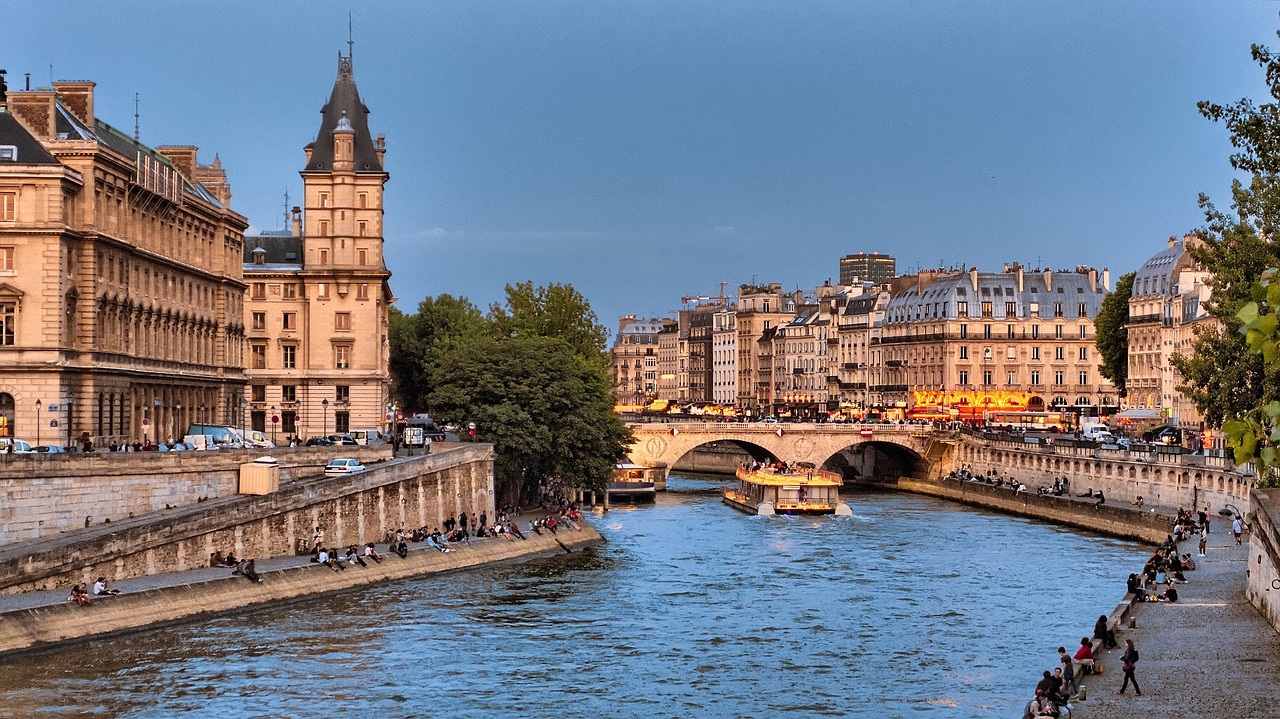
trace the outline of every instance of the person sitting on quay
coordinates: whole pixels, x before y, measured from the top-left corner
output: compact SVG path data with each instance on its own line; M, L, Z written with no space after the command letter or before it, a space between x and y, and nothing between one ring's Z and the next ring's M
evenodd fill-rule
M120 591L116 589L112 589L108 587L108 581L105 576L100 576L93 586L93 596L112 596L120 594Z
M1097 501L1095 507L1096 508L1101 507L1105 502L1105 497L1103 491L1099 490L1096 494L1095 497Z
M1144 506L1144 500L1142 495L1138 495L1135 500L1131 502L1132 505L1140 508Z
M507 531L516 537L522 540L526 540L527 539L520 529L517 522L511 521L506 524Z
M400 539L393 547L393 552L403 559L406 559L408 554L408 544L404 539Z
M1093 634L1093 638L1100 640L1103 647L1107 649L1117 648L1118 644L1114 630L1110 629L1107 615L1101 615L1095 623Z
M1170 584L1160 596L1160 601L1169 602L1177 602L1179 597L1176 588L1173 584Z
M436 532L428 535L425 540L428 546L441 552L450 551L445 544L441 542L442 537Z
M209 567L220 567L224 565L224 559L221 551L216 550L210 553Z
M1038 719L1042 717L1056 717L1060 716L1058 708L1045 694L1042 690L1036 688L1036 693L1034 698L1028 702L1024 712L1023 719Z
M1097 664L1092 649L1092 643L1088 637L1082 637L1080 641L1080 647L1074 655L1074 660L1078 674L1083 675L1102 673L1102 667Z
M91 602L89 594L84 583L79 583L72 587L68 600L74 602L80 606L88 606Z
M316 549L318 549L315 561L319 564L327 567L336 572L341 569L345 570L345 567L340 567L332 558L327 548L321 546Z
M1127 583L1127 593L1135 596L1136 601L1144 601L1146 598L1146 591L1140 586L1141 582L1137 574L1131 573L1128 578Z
M364 554L365 558L370 559L376 563L380 563L382 560L381 554L377 552L374 543L370 542L364 546Z
M357 545L353 544L347 548L344 559L347 564L358 564L363 567L368 567L367 563L359 556Z

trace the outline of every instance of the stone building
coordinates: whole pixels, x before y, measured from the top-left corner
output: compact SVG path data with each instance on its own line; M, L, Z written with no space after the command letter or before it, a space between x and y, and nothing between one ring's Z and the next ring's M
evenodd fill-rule
M610 351L610 363L616 404L640 408L658 397L658 334L671 320L658 318L640 319L633 315L619 317L619 326L615 342Z
M733 405L737 399L737 350L736 305L731 304L714 313L712 332L712 401L722 405Z
M772 332L779 325L790 321L795 315L795 299L783 293L781 284L773 283L768 285L741 285L739 290L735 323L737 334L736 348L737 404L740 412L756 415L767 412L774 399L772 356ZM771 333L766 347L761 348L766 332Z
M772 336L772 350L773 414L809 418L827 414L829 355L830 318L815 304L805 304L798 307L798 314L790 321L777 327Z
M217 158L208 166L198 164L196 146L151 147L94 116L94 82L56 82L52 89L0 92L0 367L0 435L56 444L91 440L100 446L115 441L181 437L190 421L237 424L244 390L242 257L246 219L230 209L230 186Z
M1133 290L1129 301L1128 342L1127 413L1137 419L1153 422L1161 420L1190 429L1201 429L1200 415L1191 402L1177 389L1183 380L1169 361L1174 354L1191 354L1196 327L1217 321L1208 315L1204 305L1209 297L1208 273L1195 262L1189 251L1200 240L1193 234L1182 238L1170 237L1165 248L1148 259L1135 274Z
M880 340L885 310L890 296L888 291L867 283L852 286L828 301L828 312L835 327L836 344L834 355L831 359L832 376L828 381L829 400L835 401L838 410L843 416L861 418L870 405L869 390L872 372L871 347Z
M846 286L859 282L868 281L876 285L885 284L896 276L896 261L894 257L874 252L870 253L858 252L841 258L839 264L839 283Z
M369 132L368 113L354 82L352 57L339 55L338 73L315 140L304 148L307 163L300 173L305 186L304 207L293 208L293 230L246 238L242 260L244 280L248 286L244 313L248 348L246 364L250 393L242 422L258 430L299 437L362 429L386 429L389 383L388 310L393 299L383 253L384 185L390 177L384 168L385 141Z
M873 345L872 364L883 366L883 375L870 391L872 406L890 415L945 417L980 420L984 411L1043 411L1055 409L1082 414L1111 414L1118 408L1118 392L1099 374L1093 321L1108 290L1108 275L1083 266L1071 271L1027 271L1016 264L998 273L937 271L897 278L886 311L882 337Z
M677 388L677 399L683 402L704 403L712 401L713 370L712 354L714 317L724 306L717 304L708 304L678 311L677 316L678 333Z

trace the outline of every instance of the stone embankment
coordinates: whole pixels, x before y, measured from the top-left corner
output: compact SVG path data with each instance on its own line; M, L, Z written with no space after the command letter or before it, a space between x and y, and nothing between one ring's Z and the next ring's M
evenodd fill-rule
M416 544L404 560L393 554L385 555L382 562L335 571L301 557L283 557L257 563L262 583L253 583L225 568L201 569L157 575L116 583L122 595L95 599L87 607L68 602L66 589L0 597L0 655L52 646L83 639L232 612L271 602L314 596L407 577L444 573L495 563L516 561L573 551L605 541L589 523L582 522L580 532L562 528L558 534L526 532L527 540L477 539L457 545L457 550L445 553Z

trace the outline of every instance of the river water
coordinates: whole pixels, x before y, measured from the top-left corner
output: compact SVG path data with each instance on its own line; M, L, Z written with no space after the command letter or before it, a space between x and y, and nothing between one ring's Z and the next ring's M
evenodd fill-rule
M1007 717L1019 714L1042 670L1056 666L1056 646L1073 647L1124 593L1124 578L1145 558L1141 546L911 495L866 492L849 495L854 518L747 517L719 503L720 478L674 476L655 507L619 508L594 520L610 542L600 550L440 577L421 578L82 645L0 664L0 717L379 717L852 717Z

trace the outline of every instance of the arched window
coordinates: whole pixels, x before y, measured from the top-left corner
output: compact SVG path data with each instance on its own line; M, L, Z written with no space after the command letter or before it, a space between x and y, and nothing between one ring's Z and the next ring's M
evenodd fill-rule
M14 437L15 409L15 403L13 397L7 393L0 393L0 437Z

